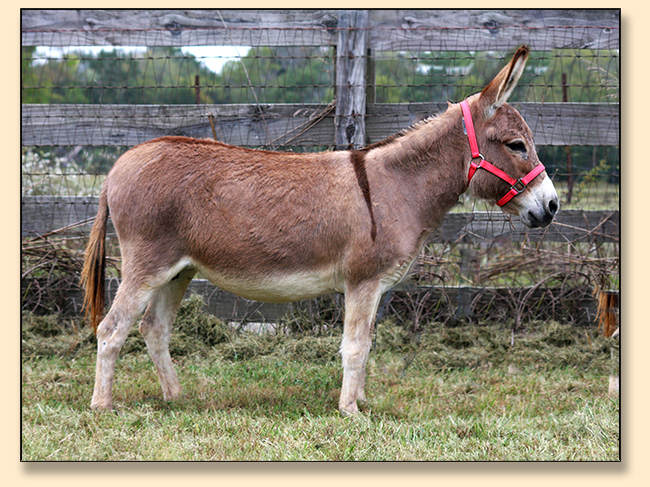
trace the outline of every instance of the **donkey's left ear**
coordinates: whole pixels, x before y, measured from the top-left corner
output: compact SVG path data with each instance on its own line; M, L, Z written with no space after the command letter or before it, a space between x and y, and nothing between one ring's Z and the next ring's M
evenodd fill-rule
M522 46L517 50L509 64L502 69L499 73L488 85L482 92L480 96L481 103L486 109L486 116L490 116L501 106L506 102L516 86L518 81L523 73L529 53L529 46Z

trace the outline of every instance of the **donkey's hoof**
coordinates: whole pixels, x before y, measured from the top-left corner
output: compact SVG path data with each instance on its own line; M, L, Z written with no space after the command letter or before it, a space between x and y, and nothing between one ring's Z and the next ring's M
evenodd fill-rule
M166 402L173 402L177 401L181 398L182 394L180 388L177 390L175 390L171 392L163 392L163 400Z
M356 404L357 403L355 403L345 406L339 406L339 409L341 416L345 417L349 417L355 415L359 413L359 410Z
M105 411L112 411L113 407L112 402L97 402L93 401L90 406L92 410L100 412Z

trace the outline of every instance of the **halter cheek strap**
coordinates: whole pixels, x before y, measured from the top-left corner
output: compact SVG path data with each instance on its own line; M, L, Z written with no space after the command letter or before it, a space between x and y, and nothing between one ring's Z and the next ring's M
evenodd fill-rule
M482 168L510 184L510 190L500 199L495 203L499 206L503 206L515 196L523 192L529 183L545 169L541 162L536 166L525 176L519 179L512 178L503 171L487 161L479 151L472 118L468 102L465 100L460 103L463 114L463 123L465 134L467 135L472 155L468 176L468 185L473 177L477 169ZM480 159L479 163L474 162L475 159Z

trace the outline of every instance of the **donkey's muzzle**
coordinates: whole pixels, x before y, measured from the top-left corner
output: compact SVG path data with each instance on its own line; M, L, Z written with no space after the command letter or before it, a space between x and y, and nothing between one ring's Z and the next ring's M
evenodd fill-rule
M531 228L546 227L552 222L559 209L559 202L557 197L550 199L544 207L534 210L529 210L526 215L522 220L525 225Z

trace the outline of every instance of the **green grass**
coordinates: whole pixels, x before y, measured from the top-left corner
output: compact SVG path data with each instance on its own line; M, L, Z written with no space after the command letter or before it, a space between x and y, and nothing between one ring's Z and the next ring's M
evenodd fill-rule
M123 353L118 362L114 396L116 411L98 414L89 409L94 377L94 347L86 329L76 331L69 321L60 321L59 333L52 333L52 319L45 327L33 315L23 318L22 460L564 460L619 460L619 398L608 395L608 376L619 367L616 341L595 336L593 332L552 323L538 323L516 336L512 346L509 328L502 326L466 326L450 329L432 323L418 340L389 323L382 323L368 365L367 393L369 402L358 416L343 419L336 410L342 372L337 354L340 335L259 336L227 334L227 338L209 346L200 346L198 337L174 337L177 342L197 340L190 353L182 346L173 355L184 391L182 399L168 404L162 401L157 376L145 350L138 346L140 340L134 333L130 352ZM222 324L212 318L202 318L217 327Z
M620 205L620 186L617 184L612 184L597 180L588 179L581 180L574 184L573 191L570 204L567 200L569 190L568 185L565 181L554 183L560 199L561 209L599 210L618 209Z
M620 204L620 185L608 183L601 180L582 180L575 183L573 189L570 203L568 200L569 189L566 181L554 181L554 185L560 199L560 211L569 209L590 211L601 210L614 210L619 208ZM497 207L484 201L473 198L468 192L460 196L459 200L462 204L456 205L451 211L455 213L479 211L500 211Z

